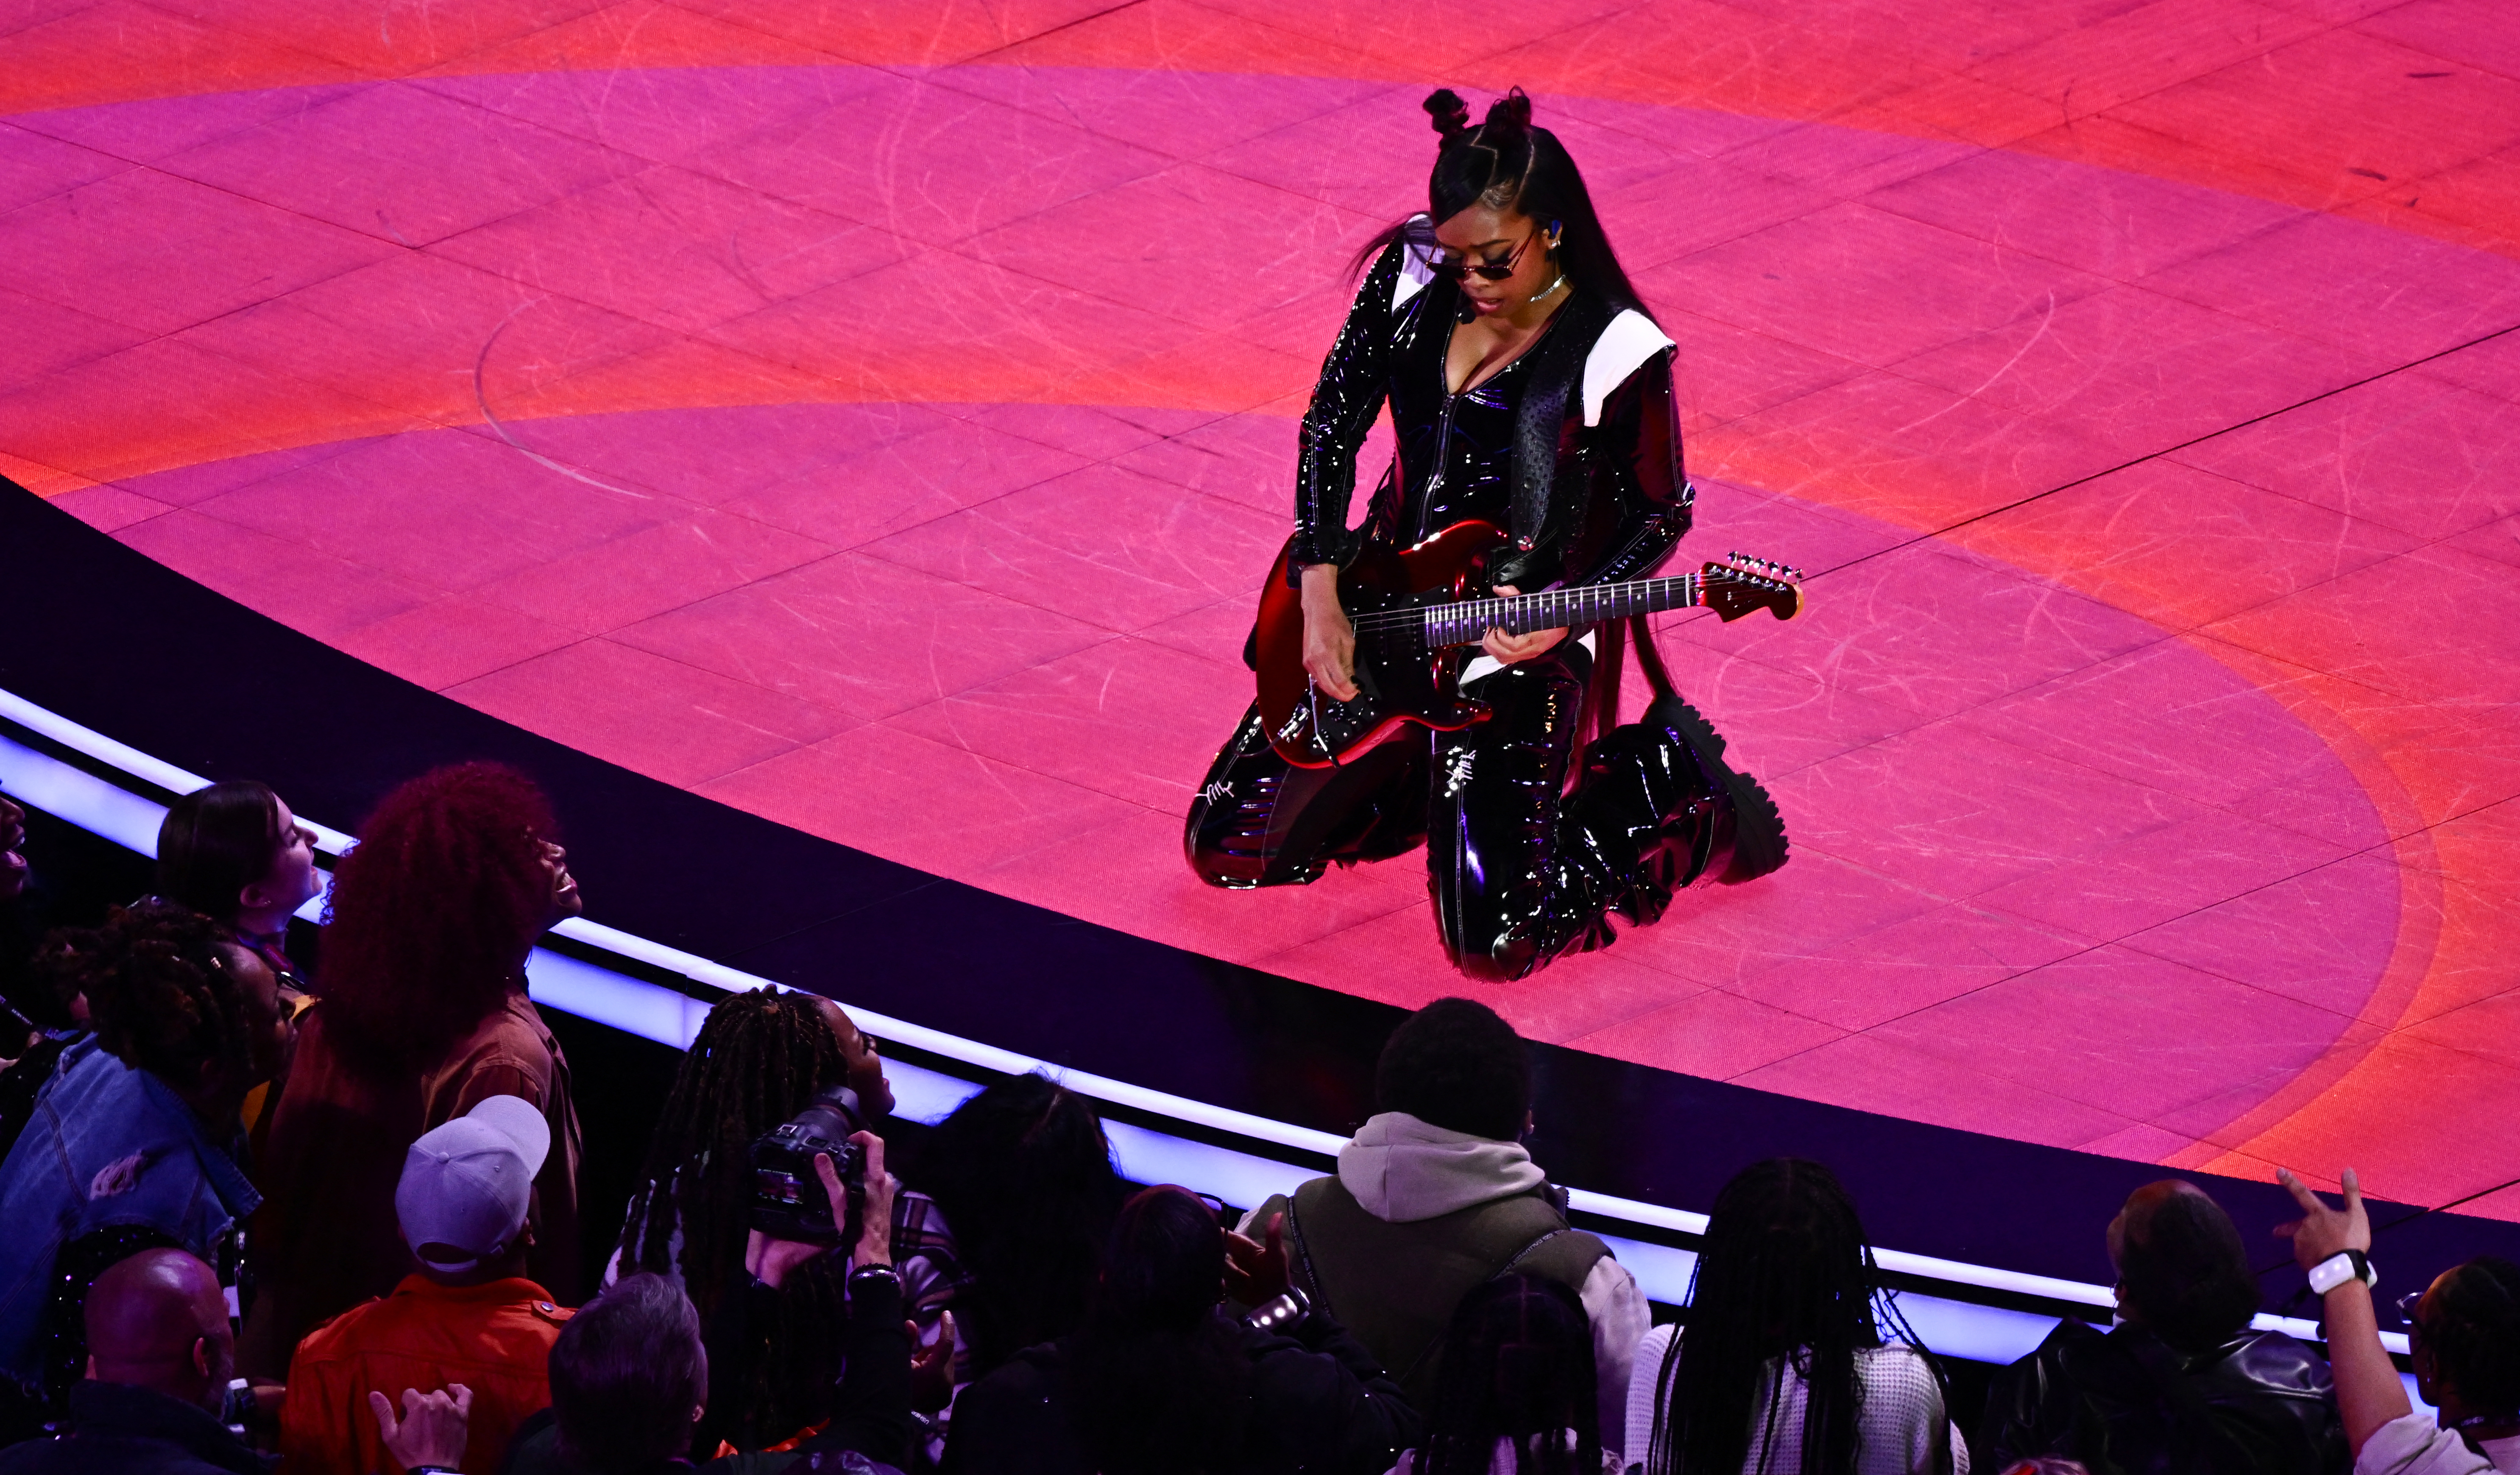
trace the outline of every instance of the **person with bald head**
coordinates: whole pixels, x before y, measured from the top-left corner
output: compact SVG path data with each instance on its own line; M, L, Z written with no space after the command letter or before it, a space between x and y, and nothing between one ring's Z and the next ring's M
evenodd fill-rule
M232 1272L238 1262L240 1226L263 1201L248 1171L240 1107L251 1088L270 1079L287 1050L290 1028L270 967L207 918L178 907L150 901L117 911L101 929L55 932L47 942L47 964L78 978L96 1032L61 1052L36 1100L32 1116L0 1169L0 1372L8 1387L50 1416L59 1416L87 1361L80 1299L101 1271L140 1249L172 1246Z
M74 1432L63 1439L22 1444L0 1452L0 1475L208 1475L212 1472L263 1475L265 1461L221 1422L219 1411L235 1368L235 1349L224 1293L210 1266L181 1249L145 1250L109 1268L91 1286L85 1304L88 1378L71 1391L69 1409Z
M1974 1467L2004 1469L2023 1459L2058 1455L2082 1461L2093 1475L2341 1475L2352 1466L2327 1364L2306 1345L2280 1331L2251 1329L2261 1297L2236 1228L2219 1204L2190 1182L2166 1179L2136 1189L2106 1229L2107 1249L2118 1274L2118 1323L2106 1333L2076 1319L2063 1320L2037 1350L1996 1376L1974 1451Z

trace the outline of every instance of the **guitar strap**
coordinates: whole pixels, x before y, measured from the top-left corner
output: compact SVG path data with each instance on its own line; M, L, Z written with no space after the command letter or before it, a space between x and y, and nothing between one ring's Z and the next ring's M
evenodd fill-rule
M1598 627L1598 646L1587 701L1592 715L1590 742L1598 742L1617 728L1626 647L1633 641L1638 664L1656 700L1676 694L1676 688L1656 644L1645 614L1640 613L1623 620L1611 620Z
M1633 634L1639 665L1643 672L1656 700L1676 695L1676 687L1660 654L1645 614L1639 613L1631 616L1628 622Z

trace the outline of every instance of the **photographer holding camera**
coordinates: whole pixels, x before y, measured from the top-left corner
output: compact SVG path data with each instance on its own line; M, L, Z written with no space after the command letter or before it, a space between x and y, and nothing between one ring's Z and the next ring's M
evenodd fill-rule
M904 1317L899 1274L892 1268L891 1209L898 1184L884 1169L882 1140L862 1129L842 1140L839 1153L816 1152L810 1162L812 1207L776 1209L757 1203L756 1216L782 1226L781 1232L749 1232L742 1285L733 1287L703 1335L697 1313L670 1281L652 1273L627 1275L573 1319L552 1352L553 1409L526 1422L508 1457L506 1475L631 1475L688 1466L679 1458L687 1449L717 1475L894 1475L911 1462L914 1326ZM839 1368L828 1420L817 1432L776 1450L722 1454L713 1427L730 1389L747 1388L783 1312L783 1294L804 1268L843 1252L825 1225L846 1231L848 1317L832 1329L832 1363ZM948 1341L926 1356L939 1361L951 1351Z
M840 1245L844 1225L800 1223L796 1214L824 1196L811 1164L817 1151L832 1152L844 1184L858 1175L841 1160L857 1150L846 1141L859 1129L879 1130L893 1103L878 1047L835 1002L807 993L765 989L719 1001L685 1055L649 1148L648 1184L633 1197L606 1284L647 1270L684 1289L705 1326L747 1286L746 1242L755 1229L775 1237ZM786 1283L748 1386L717 1379L701 1448L723 1441L748 1451L781 1446L826 1422L840 1367L830 1360L848 1316L845 1253L813 1259ZM912 1191L892 1200L891 1262L905 1281L905 1314L922 1327L921 1342L954 1344L945 1312L968 1282L935 1204ZM940 1368L919 1407L939 1407L952 1391ZM766 1220L761 1195L765 1168L780 1190Z
M747 1243L744 1266L749 1281L725 1300L708 1331L713 1415L702 1422L700 1455L706 1457L718 1388L746 1388L768 1346L768 1330L784 1315L783 1296L790 1276L847 1246L846 1318L835 1329L831 1363L838 1368L828 1421L820 1432L794 1446L798 1457L848 1451L898 1468L909 1466L915 1426L911 1405L914 1375L935 1375L953 1351L950 1336L921 1349L916 1325L905 1317L902 1278L892 1260L893 1206L900 1184L884 1168L884 1142L871 1131L857 1130L835 1144L823 1134L841 1120L822 1096L807 1111L755 1145L754 1159L762 1186ZM797 1147L811 1148L811 1183L796 1191L784 1183ZM760 1456L759 1469L786 1468L789 1462L775 1454Z

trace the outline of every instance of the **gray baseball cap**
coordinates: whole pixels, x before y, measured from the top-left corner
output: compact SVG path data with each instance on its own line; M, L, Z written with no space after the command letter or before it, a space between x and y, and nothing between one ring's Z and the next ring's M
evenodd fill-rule
M463 1116L423 1135L409 1150L395 1196L395 1208L406 1240L426 1267L442 1273L463 1274L506 1252L520 1230L528 1212L533 1181L548 1154L551 1131L540 1109L514 1095L493 1095Z

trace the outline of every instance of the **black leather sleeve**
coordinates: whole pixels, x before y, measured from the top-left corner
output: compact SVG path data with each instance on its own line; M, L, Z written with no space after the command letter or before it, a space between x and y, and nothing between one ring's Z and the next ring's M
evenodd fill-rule
M1356 479L1356 458L1386 395L1392 333L1392 301L1407 246L1395 241L1366 274L1343 326L1326 360L1299 431L1300 457L1295 511L1294 563L1343 562L1353 555L1346 524Z
M1644 577L1664 562L1692 524L1693 490L1684 477L1671 367L1675 351L1667 349L1641 365L1609 394L1594 433L1593 499L1598 506L1606 498L1612 518L1607 538L1598 543L1601 552L1582 570L1570 570L1569 585L1602 584Z

